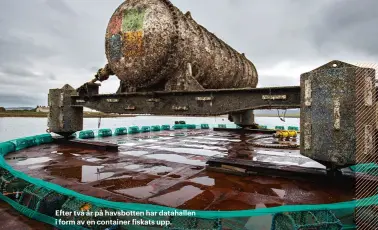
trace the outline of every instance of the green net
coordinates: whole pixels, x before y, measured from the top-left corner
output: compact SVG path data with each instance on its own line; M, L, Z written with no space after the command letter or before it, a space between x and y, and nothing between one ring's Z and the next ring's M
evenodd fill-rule
M316 230L342 230L342 224L331 211L327 210L321 210L319 211L292 212L279 213L274 215L273 220L272 226L272 230Z
M18 199L21 194L21 191L25 190L23 189L30 185L31 184L21 179L6 171L5 171L1 173L0 182L0 190L2 193L7 195Z
M87 202L79 200L73 197L71 197L65 201L60 210L64 212L78 213L75 215L64 216L60 219L67 222L74 221L71 223L82 223L81 226L85 228L96 229L105 229L106 227L110 227L110 225L100 225L96 224L96 220L100 218L105 221L111 218L108 216L99 216L99 213L102 213L106 210L103 210L97 206ZM68 224L71 225L77 225L75 224ZM107 211L113 211L112 209Z
M19 203L33 210L38 210L41 202L41 200L44 196L48 195L52 191L48 189L36 186L32 184L31 184L24 189L21 197Z
M139 219L156 221L154 225L137 225L117 226L121 229L161 229L166 220L171 224L164 229L274 229L340 229L341 224L340 220L353 218L355 207L366 207L378 204L378 195L366 198L333 204L305 205L288 205L259 209L236 211L192 211L196 214L170 217L164 216L143 216ZM0 198L8 203L21 213L29 217L55 226L61 229L99 229L118 227L113 225L83 224L79 226L76 221L82 217L69 217L65 219L54 215L56 210L77 211L89 210L94 211L135 211L143 213L150 212L183 212L183 210L155 205L147 204L115 202L85 195L49 182L40 179L34 178L14 169L8 165L4 158L0 156L0 181L1 191ZM16 150L53 141L45 134L43 137L39 136L17 139L13 141L0 143L1 156L5 155ZM97 217L85 216L81 219L91 221L98 220L115 219L101 216ZM74 225L63 224L59 221L68 220L74 218ZM134 133L139 132L139 127L129 127L129 132ZM83 131L85 137L94 136L93 131ZM118 219L131 221L134 217L118 217ZM354 170L363 170L365 166L355 166ZM354 224L342 227L350 229L354 228ZM377 165L368 165L373 168ZM22 195L18 194L22 191Z
M190 230L203 229L208 229L221 230L222 228L222 223L221 219L206 219L200 218L180 217L172 217L170 218L169 218L171 225L166 229L175 230L185 230L192 229Z

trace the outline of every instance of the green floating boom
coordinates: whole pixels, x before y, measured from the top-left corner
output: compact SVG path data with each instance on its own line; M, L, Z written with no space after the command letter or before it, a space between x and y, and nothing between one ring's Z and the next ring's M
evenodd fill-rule
M37 145L45 144L53 142L53 138L52 138L51 134L43 134L35 136L36 141Z
M260 125L259 128L262 129L267 129L267 126L265 125Z
M209 129L209 125L207 124L202 124L200 125L201 129Z
M275 126L275 130L285 130L285 127L283 126Z
M378 176L378 164L374 163L364 163L366 164L361 164L350 166L350 169L355 172L363 173L368 174L375 176Z
M107 137L112 136L112 130L110 129L100 129L98 132L98 136L101 137Z
M114 131L115 136L117 136L126 135L127 133L127 128L125 127L119 127L121 128L116 128L115 133Z
M143 133L148 132L152 131L151 130L150 126L142 126L141 129L142 134Z
M13 141L15 143L16 147L16 151L21 150L26 148L35 146L37 145L37 141L36 141L35 137L26 137L24 138L19 138Z
M227 128L226 124L218 124L218 128Z
M94 132L91 130L87 130L85 131L81 131L79 134L79 138L82 139L90 139L95 137Z
M129 127L128 132L130 134L140 133L139 127L137 126L131 126L133 127Z
M151 126L151 131L157 132L155 131L161 131L161 127L158 125L153 125L155 126Z
M9 141L8 142L4 142L0 143L0 155L3 156L7 154L8 153L16 151L16 145L13 143Z
M294 126L290 126L289 125L288 130L299 131L299 127Z
M186 129L187 125L185 124L175 124L173 127L174 130Z
M161 130L170 130L171 129L170 125L162 125L161 128Z
M187 124L187 129L196 129L196 125L194 124Z
M35 137L26 137L24 138L19 138L12 141L15 145L16 147L16 151L21 150L26 148L31 147L38 145Z

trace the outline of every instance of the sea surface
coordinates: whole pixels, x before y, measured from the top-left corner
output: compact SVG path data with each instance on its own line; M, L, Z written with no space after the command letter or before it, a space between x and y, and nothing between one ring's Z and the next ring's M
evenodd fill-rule
M189 124L201 124L205 123L211 126L219 124L225 124L229 127L235 127L234 123L228 121L227 117L222 116L220 117L181 117L159 116L138 116L134 117L108 118L102 118L100 122L98 118L84 118L84 129L89 129L96 130L100 124L100 128L109 128L114 129L119 127L140 126L162 125L166 124L173 125L175 121L185 121ZM8 117L4 118L0 118L0 142L11 140L17 138L34 135L46 133L47 127L47 118L31 118ZM273 128L276 126L295 126L299 127L299 118L286 118L284 123L277 117L256 117L255 119L258 124L268 126L268 128Z

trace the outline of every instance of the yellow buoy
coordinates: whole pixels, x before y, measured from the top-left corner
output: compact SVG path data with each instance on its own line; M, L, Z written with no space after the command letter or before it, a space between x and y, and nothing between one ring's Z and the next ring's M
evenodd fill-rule
M288 131L289 135L289 137L297 137L297 132L293 130L289 130L291 131Z

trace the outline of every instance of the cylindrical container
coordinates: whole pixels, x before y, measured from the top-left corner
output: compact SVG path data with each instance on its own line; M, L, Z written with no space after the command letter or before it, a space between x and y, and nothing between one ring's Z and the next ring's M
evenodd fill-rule
M118 7L111 18L106 33L106 54L110 68L115 75L128 86L139 88L152 88L157 85L161 86L166 84L170 79L174 79L185 73L189 62L192 67L192 76L206 89L237 88L255 88L258 81L257 71L252 63L244 55L239 53L196 22L192 19L190 13L184 14L168 0L127 0Z

